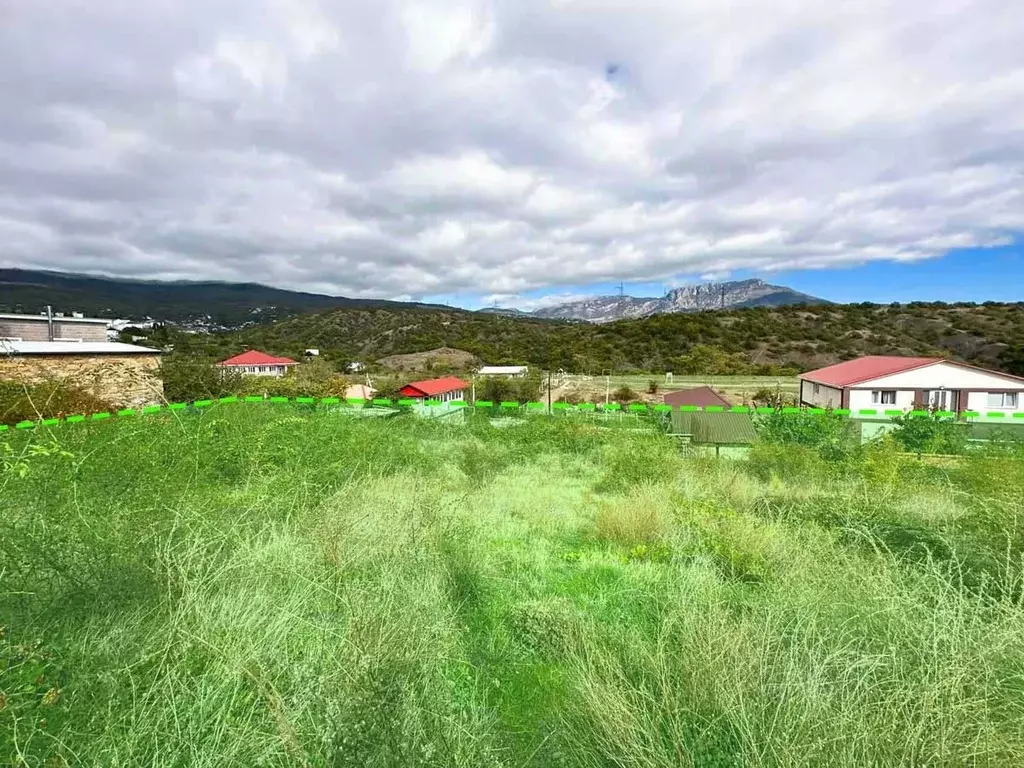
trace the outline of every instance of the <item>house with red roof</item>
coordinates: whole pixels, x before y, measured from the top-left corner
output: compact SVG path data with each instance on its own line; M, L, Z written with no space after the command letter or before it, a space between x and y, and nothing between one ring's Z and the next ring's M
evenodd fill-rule
M299 364L290 358L273 356L257 350L249 350L219 363L218 367L248 375L281 377L292 367Z
M402 387L399 391L400 396L404 398L420 400L430 399L445 402L464 400L466 390L470 385L456 377L445 377L435 379L413 382Z
M975 411L982 413L995 412L1011 415L1024 412L1024 378L941 358L926 357L866 356L799 375L801 404L827 408L849 408L854 415L862 409L887 410L936 409L956 412Z

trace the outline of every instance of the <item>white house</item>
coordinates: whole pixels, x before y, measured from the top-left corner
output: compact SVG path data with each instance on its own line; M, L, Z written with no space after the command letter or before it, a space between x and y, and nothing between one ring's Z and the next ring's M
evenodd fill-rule
M519 377L525 377L528 372L528 366L482 366L477 373L481 376L494 376Z
M999 412L1011 415L1024 412L1024 378L939 358L880 356L867 356L809 372L800 375L800 401L806 405L829 408L848 408L855 416L861 409L888 410L906 410L931 408L956 412L975 411L980 413Z
M296 361L286 358L272 356L256 350L249 350L226 360L218 364L220 367L240 373L249 375L281 377L285 375L290 367L298 365Z

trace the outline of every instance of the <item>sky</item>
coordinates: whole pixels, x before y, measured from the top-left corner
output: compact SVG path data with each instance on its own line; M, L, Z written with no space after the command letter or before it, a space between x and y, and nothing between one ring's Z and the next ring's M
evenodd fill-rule
M1024 15L1006 0L862 0L858 2L695 0L152 0L51 0L41 3L0 0L0 265L140 278L245 281L338 295L534 308L595 294L659 295L671 287L709 280L757 277L834 301L1024 300Z

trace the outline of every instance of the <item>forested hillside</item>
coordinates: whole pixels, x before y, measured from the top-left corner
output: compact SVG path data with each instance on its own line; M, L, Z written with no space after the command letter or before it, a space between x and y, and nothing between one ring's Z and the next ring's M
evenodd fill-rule
M414 352L445 346L465 350L493 364L524 363L579 372L672 370L681 373L775 372L780 366L808 369L867 354L922 355L946 356L980 365L1024 373L1024 303L971 305L965 304L916 303L907 305L850 305L763 307L717 312L663 315L600 325L554 321L455 310L401 309L344 309L298 317L229 334L175 336L176 351L223 356L250 347L295 357L311 346L336 362L355 360L369 362L390 354Z

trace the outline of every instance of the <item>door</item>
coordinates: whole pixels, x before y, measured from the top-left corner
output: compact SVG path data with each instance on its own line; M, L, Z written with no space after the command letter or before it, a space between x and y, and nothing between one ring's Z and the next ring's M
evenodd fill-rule
M936 410L952 411L956 412L958 403L958 392L954 390L932 390L925 393L925 400L929 408Z

